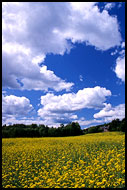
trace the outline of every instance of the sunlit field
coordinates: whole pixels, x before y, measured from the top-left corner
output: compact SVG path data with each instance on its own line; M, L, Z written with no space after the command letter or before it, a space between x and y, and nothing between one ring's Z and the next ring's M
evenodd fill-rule
M2 139L2 186L5 188L104 188L108 187L113 188L118 188L125 187L125 133L119 132L107 132L103 133L89 134L82 136L72 137L32 138L18 138Z

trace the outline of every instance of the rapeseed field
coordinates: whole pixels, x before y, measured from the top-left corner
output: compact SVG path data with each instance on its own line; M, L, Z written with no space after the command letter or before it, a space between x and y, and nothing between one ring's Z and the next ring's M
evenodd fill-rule
M125 186L125 133L119 132L104 132L106 133L87 134L87 135L71 137L33 138L11 138L2 140L2 187L5 188L124 188Z

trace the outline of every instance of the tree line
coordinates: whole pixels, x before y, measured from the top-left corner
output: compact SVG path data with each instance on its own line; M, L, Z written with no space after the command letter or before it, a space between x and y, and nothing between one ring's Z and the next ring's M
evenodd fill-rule
M57 128L51 127L51 128L46 125L46 126L42 124L41 125L33 124L29 125L21 124L15 124L7 126L5 124L2 128L2 136L3 138L14 137L54 137L71 136L82 135L83 133L79 124L77 123L79 122L74 122L70 123L65 126L62 124Z
M105 130L103 129L107 129L107 131L120 131L125 132L125 118L120 121L119 119L115 119L111 122L106 124L94 126L91 127L86 129L83 129L83 134L91 133L95 133L102 132Z
M72 122L66 125L62 124L57 128L51 127L51 128L46 125L46 126L43 124L38 125L36 124L27 125L23 124L15 124L7 126L5 125L2 126L2 137L4 138L23 137L56 137L73 136L82 135L90 133L94 133L103 132L106 127L108 130L109 131L121 131L125 132L125 118L122 120L116 119L109 123L101 125L95 126L90 127L86 129L81 129L81 128L78 122Z

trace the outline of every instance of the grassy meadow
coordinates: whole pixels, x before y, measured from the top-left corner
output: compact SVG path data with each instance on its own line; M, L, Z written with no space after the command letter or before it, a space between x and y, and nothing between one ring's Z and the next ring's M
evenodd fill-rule
M10 138L2 139L2 187L5 188L124 188L125 186L125 133L121 132L106 132L104 133L98 133L72 137L58 137L36 138Z

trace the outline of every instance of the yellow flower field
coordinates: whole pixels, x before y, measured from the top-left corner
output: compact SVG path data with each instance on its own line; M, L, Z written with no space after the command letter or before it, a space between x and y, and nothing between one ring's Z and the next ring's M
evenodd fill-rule
M125 133L119 132L107 132L105 133L89 134L81 136L72 137L32 138L18 138L2 139L2 184L3 188L107 188L121 188L125 187Z

